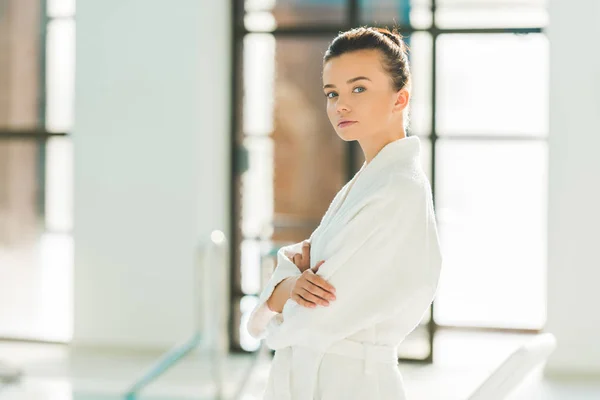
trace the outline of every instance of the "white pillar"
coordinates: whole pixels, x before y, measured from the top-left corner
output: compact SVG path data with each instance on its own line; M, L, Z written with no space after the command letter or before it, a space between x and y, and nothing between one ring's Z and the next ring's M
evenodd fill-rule
M77 6L76 104L74 134L74 232L75 254L74 289L74 346L127 347L163 350L192 333L194 320L193 289L194 253L199 240L208 239L211 230L220 229L229 237L230 56L231 50L230 1L186 0L79 0Z
M550 26L548 30L551 48L549 170L548 303L547 331L557 335L558 347L547 366L547 374L589 377L600 377L600 259L598 255L600 244L600 56L595 44L600 34L600 3L596 0L550 0Z

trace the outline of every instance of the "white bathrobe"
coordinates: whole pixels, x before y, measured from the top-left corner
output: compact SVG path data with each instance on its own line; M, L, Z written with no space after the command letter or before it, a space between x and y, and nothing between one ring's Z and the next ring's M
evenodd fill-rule
M266 304L276 285L284 279L302 274L288 257L301 251L301 243L283 247L278 253L277 266L249 319L248 329L253 338L265 338L267 346L276 350L263 400L401 400L406 398L401 376L398 370L397 349L399 344L420 322L436 294L442 262L430 185L420 163L420 139L412 136L389 143L345 185L335 197L317 229L311 235L310 263L312 267L321 260L325 261L317 273L336 288L336 299L327 307L305 308L289 298L281 314L271 311Z

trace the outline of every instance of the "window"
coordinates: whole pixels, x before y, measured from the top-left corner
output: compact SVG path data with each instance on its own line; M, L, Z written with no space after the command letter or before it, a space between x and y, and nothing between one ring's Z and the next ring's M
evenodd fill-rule
M431 180L444 256L444 277L432 311L402 345L400 358L431 362L435 330L440 327L466 327L540 330L545 322L545 251L548 108L548 43L543 31L548 19L545 0L285 0L234 0L234 122L232 138L241 154L248 154L247 170L241 170L238 156L233 169L234 193L232 310L234 315L231 348L252 351L259 345L245 331L245 321L256 302L261 280L268 278L274 266L272 255L281 244L303 240L313 231L337 190L355 173L363 161L357 144L341 142L329 125L320 91L321 58L330 40L339 32L359 25L397 26L409 44L413 81L409 135L418 135L423 145L423 166Z
M12 306L0 308L0 337L68 342L72 335L71 299L72 259L72 149L69 134L73 121L75 30L75 0L52 0L33 2L10 1L0 4L0 14L6 13L0 20L0 36L7 39L0 42L0 147L0 272L3 281L0 293L0 303Z

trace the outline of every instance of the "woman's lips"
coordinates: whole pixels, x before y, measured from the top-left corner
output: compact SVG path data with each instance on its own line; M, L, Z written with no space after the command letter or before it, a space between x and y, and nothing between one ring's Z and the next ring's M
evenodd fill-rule
M338 125L339 128L344 128L352 125L356 123L358 121L343 121L345 122L340 122Z

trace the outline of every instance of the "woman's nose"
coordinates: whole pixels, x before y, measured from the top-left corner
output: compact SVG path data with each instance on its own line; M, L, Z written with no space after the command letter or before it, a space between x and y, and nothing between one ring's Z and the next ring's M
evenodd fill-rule
M350 111L350 108L347 102L346 102L340 98L337 103L336 108L337 113L346 112Z

